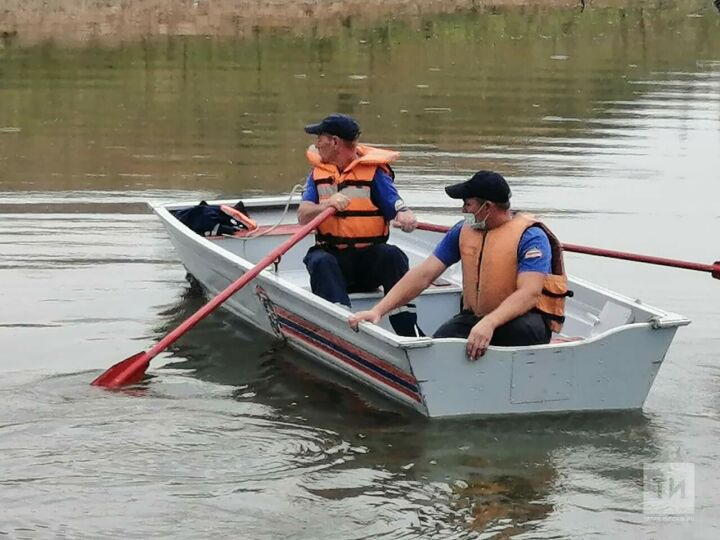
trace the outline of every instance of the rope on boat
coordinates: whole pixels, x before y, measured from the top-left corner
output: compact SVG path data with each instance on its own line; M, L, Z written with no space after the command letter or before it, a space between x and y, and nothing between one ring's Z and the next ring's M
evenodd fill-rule
M304 189L304 185L300 184L295 184L291 190L289 197L285 206L282 214L277 223L266 229L262 230L258 229L258 231L254 234L250 234L244 237L244 238L248 240L255 239L270 233L280 225L281 225L287 213L293 198L298 191L302 191Z

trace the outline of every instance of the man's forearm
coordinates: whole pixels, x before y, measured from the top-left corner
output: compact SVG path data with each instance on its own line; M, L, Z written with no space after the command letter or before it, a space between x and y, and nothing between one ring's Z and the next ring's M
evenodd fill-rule
M373 309L382 316L395 309L406 304L415 298L432 283L437 276L432 273L425 267L426 263L421 264L421 265L411 269L405 275Z
M530 311L537 304L538 295L532 292L526 291L519 289L508 297L494 310L483 318L487 322L491 323L494 329Z
M316 203L308 201L303 201L299 206L297 212L298 223L301 225L305 225L329 206L326 200L320 203Z
M420 281L413 274L418 269L412 269L403 277L377 305L374 309L382 316L395 309L406 304L415 298L425 289L427 285Z

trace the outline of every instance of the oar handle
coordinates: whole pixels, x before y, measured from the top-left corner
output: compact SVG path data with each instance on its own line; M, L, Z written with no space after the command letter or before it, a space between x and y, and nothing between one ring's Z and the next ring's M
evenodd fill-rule
M720 261L717 261L712 264L705 264L672 259L604 249L571 244L562 244L563 249L567 251L572 252L645 263L686 269L707 272L711 273L711 276L716 279L720 279ZM422 222L418 222L417 229L433 232L445 233L450 230L450 227L446 226Z
M252 268L216 296L167 335L147 352L146 360L149 361L158 354L163 351L213 311L235 293L253 279L278 258L299 242L325 220L337 211L333 206L324 210L309 222L303 226L293 235L263 258Z

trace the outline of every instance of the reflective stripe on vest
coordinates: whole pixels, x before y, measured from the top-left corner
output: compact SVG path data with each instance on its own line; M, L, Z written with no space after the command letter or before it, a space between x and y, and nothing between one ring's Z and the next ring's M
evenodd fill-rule
M464 309L468 309L480 316L490 313L517 289L518 260L517 253L522 234L531 226L540 226L548 236L551 247L551 273L545 277L542 293L538 299L535 308L543 313L552 331L556 333L560 331L564 320L565 297L571 295L567 289L567 277L564 270L563 254L560 243L551 231L543 224L529 214L514 214L513 219L499 227L485 232L475 230L468 226L463 226L460 236L460 247L463 275L463 295Z
M392 176L392 172L388 164L397 157L398 153L366 146L358 145L357 149L360 156L341 172L333 165L322 163L318 154L314 147L308 148L307 157L314 166L312 174L320 202L328 199L339 191L351 201L346 209L325 220L316 231L316 243L332 246L341 249L349 247L362 247L386 242L389 236L389 226L380 209L371 200L371 186L378 166Z

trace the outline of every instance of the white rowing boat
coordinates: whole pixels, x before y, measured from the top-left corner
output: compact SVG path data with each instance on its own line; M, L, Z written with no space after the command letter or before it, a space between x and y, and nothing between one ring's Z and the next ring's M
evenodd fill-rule
M308 275L301 259L315 241L310 234L224 303L223 307L247 323L282 340L313 361L353 379L384 396L427 417L441 417L641 409L678 327L689 324L689 319L650 306L576 278L568 279L574 296L568 299L564 329L547 345L516 347L491 347L477 362L466 359L466 339L403 338L394 334L385 318L379 326L362 322L357 333L348 326L349 310L312 294ZM285 197L245 199L247 210L260 227L257 231L226 236L202 237L189 229L173 216L173 212L196 204L151 204L165 227L184 267L211 296L219 293L296 232L295 205L284 215ZM435 284L416 300L419 325L429 335L458 311L462 292L460 264L448 269ZM412 266L424 260L441 238L441 233L417 230L410 234L393 229L390 242L404 249ZM354 311L369 309L383 295L378 291L350 295ZM215 201L210 204L233 204L227 201Z

